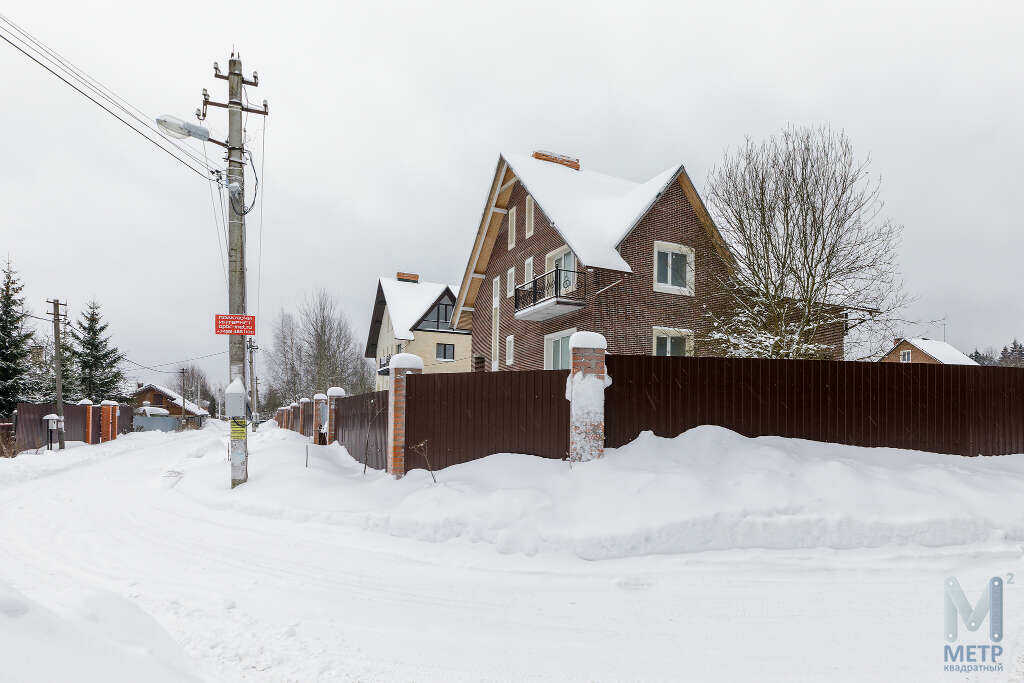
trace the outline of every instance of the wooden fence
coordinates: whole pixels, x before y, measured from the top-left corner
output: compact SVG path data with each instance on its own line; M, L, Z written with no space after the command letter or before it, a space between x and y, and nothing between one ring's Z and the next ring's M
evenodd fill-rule
M905 363L869 363L799 360L658 357L608 355L606 368L614 383L606 390L606 446L622 446L646 429L669 438L698 425L717 424L747 436L774 435L861 446L881 446L974 456L1024 453L1024 369Z
M335 440L344 445L352 457L374 469L386 469L387 426L388 416L388 391L382 391L330 399L331 408L334 412Z
M568 448L569 403L565 398L566 370L476 373L411 374L407 378L406 429L406 469L425 468L438 469L500 452L523 453L558 459L566 458Z

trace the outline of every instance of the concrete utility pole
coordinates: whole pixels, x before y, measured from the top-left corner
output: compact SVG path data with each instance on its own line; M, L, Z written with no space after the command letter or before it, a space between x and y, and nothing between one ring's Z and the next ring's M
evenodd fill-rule
M60 324L62 316L60 308L63 304L58 299L46 300L53 308L51 314L53 318L54 340L55 350L54 365L56 392L55 400L56 404L56 413L59 417L58 428L59 449L63 450L65 446L64 416L62 390L62 364L61 341L61 331Z
M240 56L232 52L227 75L221 74L218 64L214 63L214 76L228 82L228 103L220 103L210 100L208 92L204 88L202 109L196 113L200 121L205 120L208 106L227 108L229 129L227 144L219 143L227 148L227 185L230 209L228 223L228 257L229 263L228 286L229 314L245 315L247 307L245 255L245 215L251 207L247 207L244 188L245 147L242 112L264 115L269 114L265 99L262 110L245 106L243 86L258 87L258 75L254 71L251 80L243 76ZM247 480L247 446L244 408L240 414L230 411L228 416L232 421L230 454L231 468L231 486L235 487ZM233 385L237 381L245 390L245 337L233 334L229 338L229 384Z
M186 390L186 368L180 368L181 380L181 396L182 400L180 425L180 430L184 430L185 426L185 412Z
M252 420L255 429L255 424L258 420L258 402L257 383L254 365L254 352L260 348L250 337L246 342L249 354L249 364L251 407Z

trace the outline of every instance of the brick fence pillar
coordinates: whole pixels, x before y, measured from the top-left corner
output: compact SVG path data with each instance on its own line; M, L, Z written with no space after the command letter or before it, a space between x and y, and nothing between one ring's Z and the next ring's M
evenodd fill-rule
M330 387L327 392L328 402L327 444L333 443L336 439L337 427L339 417L338 412L341 408L340 399L346 396L345 390L340 387Z
M388 428L387 471L396 478L405 475L405 448L406 444L405 433L407 408L406 401L407 375L423 373L423 360L414 354L400 353L392 356L389 367L391 387L388 398Z
M85 407L85 421L84 438L86 444L94 444L94 439L92 431L93 419L93 411L94 407L91 401L84 399L78 403Z
M570 411L569 456L571 461L588 461L602 457L604 453L604 391L612 382L606 371L605 357L607 345L605 338L601 334L580 331L570 336L571 360L571 370L566 387L566 399L570 401Z
M328 415L327 417L326 410L328 403L328 396L323 393L316 393L313 398L312 441L317 444L326 445Z
M119 406L117 402L108 400L103 400L100 407L101 411L100 442L104 442L116 439L118 430L117 419Z

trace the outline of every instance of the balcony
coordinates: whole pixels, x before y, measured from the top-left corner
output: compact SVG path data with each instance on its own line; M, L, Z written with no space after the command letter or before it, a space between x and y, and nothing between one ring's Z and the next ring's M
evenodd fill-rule
M378 362L377 374L382 376L386 376L390 374L390 369L389 367L392 355L390 354L377 360Z
M587 278L583 271L567 270L556 268L516 288L514 293L515 301L515 318L520 320L543 321L580 310L585 304Z

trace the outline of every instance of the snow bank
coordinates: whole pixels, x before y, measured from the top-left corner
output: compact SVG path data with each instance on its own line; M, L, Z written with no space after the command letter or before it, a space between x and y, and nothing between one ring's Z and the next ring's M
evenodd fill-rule
M302 467L307 439L285 430L255 433L249 442L254 465L247 486L229 493L221 461L211 470L187 471L175 490L211 506L286 519L350 525L432 542L463 541L487 543L506 553L566 552L590 559L748 548L866 548L893 545L946 546L988 541L1024 539L1024 510L1006 503L1024 489L1024 457L966 458L891 449L869 449L771 437L749 439L721 428L706 425L669 440L645 433L624 448L610 449L602 460L575 464L523 455L501 454L441 470L435 486L426 470L414 470L398 482L372 469L367 475L341 446L311 447L311 468Z

